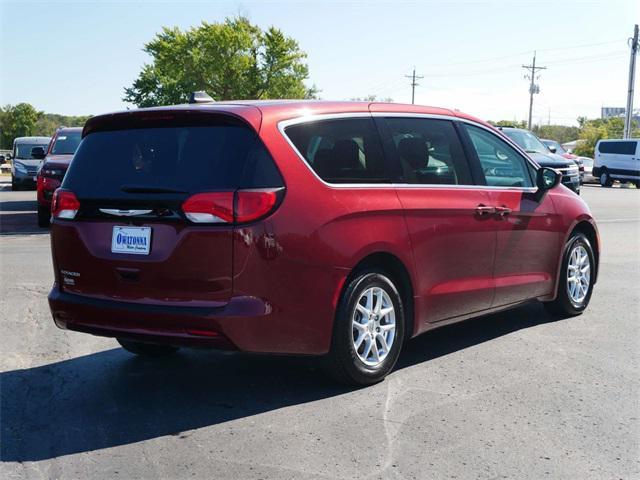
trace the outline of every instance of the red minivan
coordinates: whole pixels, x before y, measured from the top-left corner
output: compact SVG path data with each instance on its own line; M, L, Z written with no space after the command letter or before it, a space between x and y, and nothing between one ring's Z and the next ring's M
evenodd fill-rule
M441 325L513 307L537 298L557 315L578 315L588 306L597 274L600 246L594 219L582 199L561 184L558 171L539 167L525 152L489 124L454 110L383 103L298 101L204 102L185 105L127 111L93 117L86 123L79 148L52 205L52 247L55 283L48 298L55 323L61 328L116 338L125 349L138 354L155 355L170 353L185 345L245 351L323 356L328 371L341 381L367 385L382 379L392 370L405 340Z

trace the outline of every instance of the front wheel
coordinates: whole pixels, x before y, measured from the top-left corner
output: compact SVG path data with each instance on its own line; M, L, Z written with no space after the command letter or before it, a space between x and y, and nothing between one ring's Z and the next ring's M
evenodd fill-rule
M156 357L169 355L174 353L179 349L173 346L139 342L117 338L118 343L126 350L134 354L142 356Z
M341 382L352 385L367 385L379 382L392 370L399 356L404 337L405 318L401 296L391 279L381 272L369 271L360 272L347 285L338 305L334 326L331 350L325 361L325 368L332 377Z
M595 279L595 256L591 245L588 239L584 234L577 232L572 235L566 245L563 256L557 295L554 301L545 303L545 306L550 313L565 316L573 316L581 314L588 306L593 290L593 283Z

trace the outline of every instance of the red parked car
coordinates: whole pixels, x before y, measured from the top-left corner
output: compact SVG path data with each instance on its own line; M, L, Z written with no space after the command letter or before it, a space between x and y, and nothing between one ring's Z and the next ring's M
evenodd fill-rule
M50 222L51 202L54 191L59 188L72 158L81 140L82 132L82 127L62 127L56 131L49 144L44 161L38 171L37 176L38 225L41 227L48 227Z
M56 281L48 298L55 323L62 328L117 338L121 345L134 353L154 355L174 352L179 346L202 346L254 352L319 355L333 376L348 383L367 384L381 380L392 370L405 340L435 327L516 306L537 298L559 315L579 315L588 305L597 274L600 244L595 223L585 202L561 184L558 171L540 167L504 135L486 123L453 110L407 105L354 102L259 101L197 104L128 111L92 117L84 127L83 140L52 205L52 250Z

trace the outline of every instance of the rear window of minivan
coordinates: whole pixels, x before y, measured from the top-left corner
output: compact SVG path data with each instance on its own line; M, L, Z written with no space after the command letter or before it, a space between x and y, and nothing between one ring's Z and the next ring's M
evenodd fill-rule
M608 141L606 142L601 142L598 148L600 153L618 154L627 155L634 155L636 151L637 141Z
M161 191L190 194L204 191L231 190L239 188L261 188L282 186L282 179L270 156L254 131L243 125L222 123L210 126L170 126L101 131L89 134L82 140L65 178L63 187L72 191L81 199L117 199L128 198L128 191Z

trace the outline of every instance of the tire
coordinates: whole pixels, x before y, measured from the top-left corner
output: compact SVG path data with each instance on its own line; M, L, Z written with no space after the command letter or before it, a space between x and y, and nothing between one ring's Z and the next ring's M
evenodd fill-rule
M117 338L118 343L126 350L136 355L152 357L158 357L173 354L178 351L178 347L148 343L134 341Z
M38 220L38 226L41 228L49 228L50 224L50 215L51 217L50 211L47 207L38 206L38 212L37 210Z
M610 176L607 170L608 169L602 169L599 179L601 187L610 187L612 186L614 181L613 180Z
M325 371L336 380L345 384L359 386L369 385L382 381L395 365L400 353L404 339L405 317L401 296L390 278L380 271L366 270L356 274L348 283L338 305L334 324L331 349L325 359ZM392 343L385 353L382 340ZM384 310L393 309L381 315L379 306ZM365 315L364 310L370 311L371 315Z
M11 190L13 191L17 191L19 190L19 186L18 185L15 181L14 177L12 175L11 184Z
M554 315L567 316L573 316L581 314L587 307L591 298L596 271L595 255L588 239L583 233L574 232L565 246L559 279L557 295L555 300L544 304L547 310ZM580 272L578 276L572 274L573 280L569 279L570 264L575 264L577 259ZM579 290L573 290L573 285L579 284L585 289L585 274L587 274L586 292ZM586 254L586 259L579 260L581 254ZM588 271L583 269L588 259ZM576 271L575 267L571 267L571 271Z

